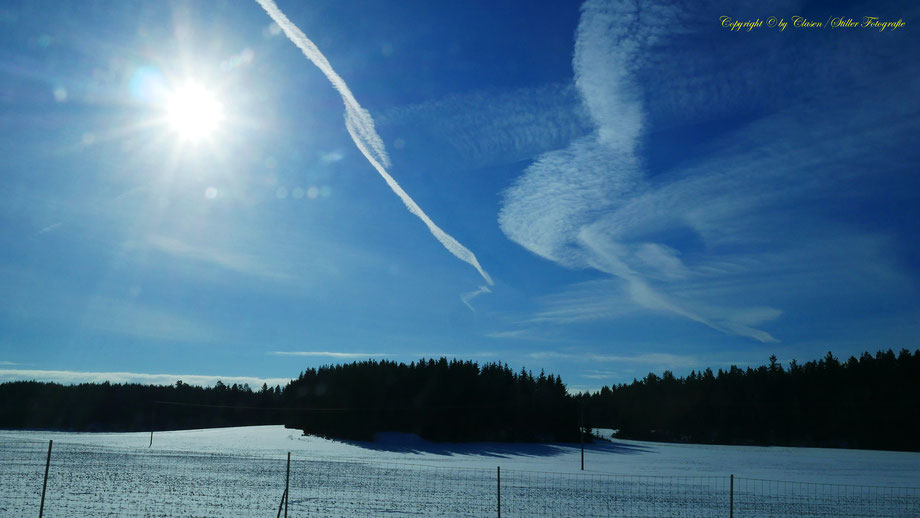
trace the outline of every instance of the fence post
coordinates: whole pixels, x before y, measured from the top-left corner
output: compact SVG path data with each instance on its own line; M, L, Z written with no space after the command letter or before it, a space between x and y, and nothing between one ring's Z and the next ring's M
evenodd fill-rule
M148 447L148 448L152 447L152 443L154 430L155 426L155 406L151 406L151 424L150 441Z
M733 485L734 487L733 480L734 476L731 473L730 478L730 518L733 518Z
M49 440L48 454L47 455L43 486L39 514L39 518L42 518L48 477L53 440Z
M584 430L585 432L584 423L584 405L582 404L580 411L580 431L581 453L581 470L584 470Z
M279 506L276 518L280 518L282 509L284 505L287 496L287 492L285 491L282 496L282 498L279 502Z
M501 484L500 465L497 468L497 514L498 518L501 518Z
M287 518L288 514L288 504L289 486L290 464L290 452L288 452L287 459L287 465L286 482L284 500L284 517Z

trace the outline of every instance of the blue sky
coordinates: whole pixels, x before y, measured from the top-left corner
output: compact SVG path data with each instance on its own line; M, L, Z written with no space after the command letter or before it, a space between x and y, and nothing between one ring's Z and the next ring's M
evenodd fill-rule
M559 373L573 390L631 381L648 373L762 364L773 353L784 362L920 345L920 208L920 109L915 6L789 2L764 7L752 2L642 3L592 0L578 2L280 2L287 25L255 2L11 2L0 10L0 378L212 383L217 380L282 383L309 366L371 358L407 361L441 355ZM836 17L906 22L905 27L793 27L794 15L826 23ZM733 32L719 20L764 20L764 27ZM771 15L790 23L784 31L766 25ZM190 89L201 93L184 104L174 101ZM316 49L298 49L298 30Z

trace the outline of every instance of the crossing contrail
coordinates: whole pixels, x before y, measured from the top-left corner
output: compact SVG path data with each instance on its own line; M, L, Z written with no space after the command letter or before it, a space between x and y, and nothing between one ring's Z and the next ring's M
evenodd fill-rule
M471 311L475 312L475 310L470 303L470 301L481 294L486 293L491 293L491 290L486 286L480 286L477 290L467 293L461 295L461 300Z
M318 48L277 6L273 0L256 0L285 34L303 53L311 61L323 72L342 97L345 107L345 117L346 127L356 146L379 173L397 196L401 199L411 213L418 217L445 248L458 258L474 267L489 285L495 285L490 276L485 272L472 252L436 225L385 169L391 164L382 140L376 131L373 119L367 110L361 107L342 78L335 72L328 61Z

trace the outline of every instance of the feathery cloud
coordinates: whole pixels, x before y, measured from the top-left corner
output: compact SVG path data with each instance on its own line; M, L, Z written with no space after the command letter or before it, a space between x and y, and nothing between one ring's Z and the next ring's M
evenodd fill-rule
M679 42L696 36L695 14L671 3L589 0L582 7L573 60L576 87L595 128L592 134L572 141L568 147L543 154L505 191L498 219L502 232L531 252L567 268L598 270L616 279L605 303L597 293L580 301L570 296L566 304L550 305L531 320L560 322L617 317L632 308L676 315L725 333L768 343L778 339L760 327L785 313L771 301L788 300L779 289L751 289L767 276L784 285L807 270L819 277L831 275L839 285L854 280L854 272L869 272L877 285L896 286L897 268L883 239L837 221L837 206L827 204L829 195L847 192L847 182L883 175L890 179L907 173L904 164L916 159L916 146L905 148L903 136L920 133L920 102L903 92L910 69L885 68L857 52L846 55L868 64L865 70L846 67L844 74L888 75L894 80L871 92L828 80L841 64L834 58L844 52L818 41L793 60L771 38L728 51L749 53L726 60L721 52L722 34L686 47ZM727 125L707 141L681 153L693 160L672 159L656 169L649 166L659 154L680 157L655 131L726 116L726 110L742 111L749 119L744 125ZM783 88L782 105L764 95L763 81L776 74L795 79ZM834 110L834 106L873 105L873 110ZM773 66L747 67L747 54ZM899 161L872 160L879 156L899 156ZM694 100L698 95L709 96L703 104ZM814 65L816 73L797 73ZM823 243L824 253L817 253L815 243ZM872 241L868 254L860 245ZM857 199L863 192L851 192L846 194ZM721 293L706 286L723 286Z
M571 141L591 133L592 124L580 103L577 91L572 83L551 83L530 87L507 89L488 89L465 92L415 104L388 109L376 118L378 125L397 135L405 136L405 147L402 152L416 160L425 160L434 155L439 163L461 169L494 166L532 159L545 152L566 146Z

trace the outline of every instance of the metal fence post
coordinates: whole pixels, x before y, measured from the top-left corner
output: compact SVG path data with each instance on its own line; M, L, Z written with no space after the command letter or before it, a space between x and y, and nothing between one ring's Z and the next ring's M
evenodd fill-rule
M151 406L151 424L150 441L148 447L148 448L152 447L152 443L154 430L155 426L155 406Z
M497 468L497 514L498 518L501 518L501 484L500 465Z
M290 452L288 452L287 459L287 464L286 483L284 499L284 517L287 518L288 514L289 485L290 465Z
M39 518L42 518L48 477L53 440L49 440L48 452L46 462L46 466L43 485L40 507Z
M580 431L581 453L581 470L584 471L584 434L585 430L584 425L584 405L582 404L580 411Z
M282 496L282 498L279 502L279 506L276 518L280 518L281 516L281 512L285 502L287 495L285 491Z
M733 518L733 485L734 487L733 481L734 477L732 473L730 476L730 518Z

